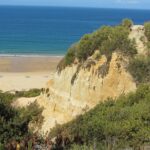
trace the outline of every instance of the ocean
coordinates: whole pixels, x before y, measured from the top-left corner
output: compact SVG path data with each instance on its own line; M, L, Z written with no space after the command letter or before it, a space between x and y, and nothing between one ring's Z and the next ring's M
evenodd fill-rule
M133 20L137 24L142 24L147 21L150 21L150 10L136 10L114 9L88 8L78 8L56 7L48 7L16 6L0 6L0 55L53 55L57 56L64 55L69 47L75 42L77 42L83 34L90 33L99 28L103 25L115 25L121 22L122 18L129 18Z

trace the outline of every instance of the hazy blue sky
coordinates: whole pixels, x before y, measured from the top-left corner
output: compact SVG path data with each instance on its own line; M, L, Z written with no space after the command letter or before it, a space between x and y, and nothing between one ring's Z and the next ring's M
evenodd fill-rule
M59 6L75 6L86 7L103 7L120 8L137 8L146 9L150 9L150 0L0 0L0 5L42 5Z

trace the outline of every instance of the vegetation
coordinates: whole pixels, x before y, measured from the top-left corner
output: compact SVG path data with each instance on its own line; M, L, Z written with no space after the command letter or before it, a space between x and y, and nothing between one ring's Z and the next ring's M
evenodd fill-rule
M50 136L55 136L59 134L67 135L75 147L78 149L77 147L84 147L84 145L95 146L101 145L100 148L104 147L104 149L112 150L113 149L117 150L118 149L131 147L135 149L146 144L150 143L150 127L149 129L150 123L150 85L142 85L137 89L136 93L131 93L126 96L122 95L116 100L109 99L109 100L96 106L96 107L85 114L79 116L74 120L64 125L58 126L51 131Z
M149 82L150 84L150 57L137 57L139 58L135 58L131 60L128 68L131 74L135 80L138 84L143 83L147 83Z
M148 52L147 53L149 57L150 55L150 22L146 22L144 25L145 29L145 36L146 36L148 41L147 41L146 45L147 45Z
M134 24L133 21L127 18L125 19L123 19L122 23L122 27L123 26L127 28L130 29L133 25Z
M145 34L149 42L150 40L150 22L146 22L144 25L145 29Z
M129 32L130 32L128 28L133 24L132 21L126 19L126 20L123 21L122 25L116 26L115 27L105 26L90 34L87 34L82 37L78 43L77 43L69 49L66 55L63 60L59 63L58 68L58 70L61 70L66 67L64 66L70 65L74 62L75 58L81 63L85 61L89 56L93 55L96 50L99 50L99 54L104 55L102 54L106 55L109 60L110 60L111 56L114 51L119 51L126 55L131 56L133 56L137 52L136 50L134 41L132 41L128 38Z
M35 97L40 95L41 91L40 89L31 89L28 91L17 91L15 95L17 97Z
M138 84L138 88L136 92L123 95L116 99L111 99L111 98L104 102L99 104L94 108L70 122L63 125L56 125L56 127L51 130L49 137L51 138L56 137L56 142L53 146L53 149L88 150L86 149L111 150L118 150L127 148L140 149L142 146L150 144L150 72L150 57L132 57L137 53L134 41L131 41L128 37L130 29L133 23L130 19L123 20L121 25L113 27L105 26L91 34L87 34L82 37L80 41L71 47L62 61L59 63L58 68L59 71L67 66L79 61L77 70L71 80L71 83L74 84L76 77L83 62L86 60L86 68L90 68L91 64L94 64L96 59L100 58L103 54L109 59L106 63L98 69L103 78L107 73L109 68L109 61L114 51L120 52L132 58L129 63L128 69L135 80ZM49 97L49 89L41 89L43 90L33 89L29 91L17 92L14 94L0 92L0 149L5 149L4 145L15 139L19 141L33 134L31 130L27 127L32 123L39 123L42 119L41 113L42 109L34 103L26 108L13 108L12 105L13 100L19 97L34 97L39 95L41 91L46 93ZM145 35L150 43L150 23L145 23ZM31 149L33 148L32 143L37 144L34 138L33 140L29 140L27 148ZM92 55L95 54L95 60L86 59Z
M21 92L17 92L17 94L4 93L0 92L0 144L1 142L0 146L3 146L1 145L7 143L11 140L20 140L26 136L30 135L32 133L28 128L29 123L31 122L33 123L38 122L39 119L42 120L41 111L42 113L42 108L39 108L37 104L34 103L30 105L26 108L13 108L12 105L13 100L20 96L24 96L29 97L33 95L38 95L38 90L29 90L31 91ZM37 91L37 93L35 92Z

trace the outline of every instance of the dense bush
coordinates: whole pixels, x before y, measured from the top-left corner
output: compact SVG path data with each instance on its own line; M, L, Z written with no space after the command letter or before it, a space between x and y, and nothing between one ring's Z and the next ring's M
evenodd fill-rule
M99 47L100 50L102 54L106 54L104 55L109 56L116 50L117 51L119 51L123 54L130 56L132 56L137 53L136 49L134 43L135 45L134 41L129 40L128 37L129 33L127 29L123 27L119 26L116 27L113 27L111 33L110 31L108 35L107 36L108 38L104 41L103 42L101 46L102 47Z
M36 103L30 105L26 108L13 108L11 104L12 104L13 100L19 96L17 95L16 95L8 93L0 93L0 143L7 143L11 140L18 140L23 138L31 133L29 129L28 130L28 126L31 121L34 123L37 122L41 117L40 121L42 120L41 111L42 113L42 108L39 108L37 104L34 104ZM30 96L32 95L29 91L28 95L25 91L26 94L23 96Z
M63 135L64 134L68 135L73 144L90 145L96 145L101 144L104 149L113 149L117 150L118 149L130 147L134 148L138 148L143 145L150 143L150 127L149 129L150 123L150 85L141 85L135 93L131 93L126 96L121 96L115 101L110 99L107 101L98 105L93 109L83 115L81 115L71 122L61 126L58 126L51 131L50 136L56 136L59 132ZM74 146L77 147L79 146Z
M91 34L85 35L79 42L77 53L76 57L81 61L83 61L85 60L94 53L95 50L99 49L100 53L101 54L105 54L108 58L111 57L112 52L113 52L116 50L121 51L121 52L130 56L134 54L136 54L136 49L134 45L134 42L128 39L129 31L125 28L123 26L119 26L113 27L105 26Z
M147 37L148 41L146 44L147 46L147 51L148 49L147 54L149 57L150 55L150 22L146 22L144 25L145 29L145 36Z
M145 29L145 34L149 42L150 40L150 22L146 22L144 25Z
M35 97L40 95L41 91L40 89L31 89L27 91L17 91L15 95L17 97Z
M150 57L145 57L147 58L143 57L139 57L141 58L137 58L133 59L130 61L128 69L131 74L134 78L137 83L145 83L150 82Z
M123 19L122 23L122 27L123 26L127 28L130 29L133 25L134 24L132 20L125 18L127 19Z
M123 21L123 25L112 27L108 26L104 26L99 29L96 31L90 34L87 34L82 37L79 42L69 49L66 55L63 60L59 63L58 68L59 69L61 70L62 69L66 67L64 66L71 65L74 61L76 57L80 62L84 62L89 56L93 55L96 50L99 50L101 55L103 54L107 56L108 59L110 59L113 52L116 51L120 51L124 54L131 56L135 54L136 54L136 50L134 41L129 40L128 36L130 31L129 31L128 27L129 27L133 24L129 19L128 21L127 19Z
M68 65L72 64L74 62L75 58L75 53L77 50L77 45L74 45L70 47L65 57L65 63Z
M77 44L72 45L70 48L69 48L67 53L64 58L60 61L57 67L57 70L60 71L66 67L64 66L71 65L74 61L76 56L75 56L77 49Z

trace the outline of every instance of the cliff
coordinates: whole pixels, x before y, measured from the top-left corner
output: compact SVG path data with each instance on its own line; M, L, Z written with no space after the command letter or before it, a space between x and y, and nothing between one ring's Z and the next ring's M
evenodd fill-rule
M108 99L109 98L115 98L122 94L125 94L136 89L136 84L134 80L130 74L126 69L129 62L128 58L118 52L113 52L110 62L103 54L98 60L94 59L94 54L85 61L82 65L77 62L70 66L65 67L61 72L57 71L52 79L48 81L47 85L43 90L40 96L37 100L38 104L44 108L43 114L44 118L44 122L42 127L39 131L43 134L46 134L53 127L57 124L62 124L71 120L76 117L76 116L85 112L97 105L98 103ZM144 31L143 26L134 26L129 36L132 40L134 37L137 47L138 53L140 54L145 52L145 47L141 39L144 35Z

